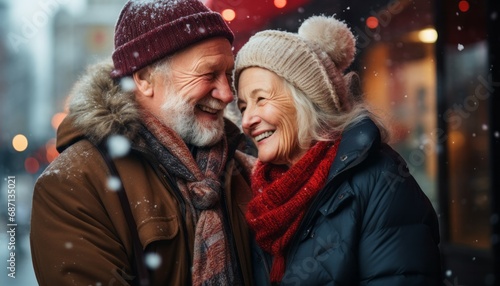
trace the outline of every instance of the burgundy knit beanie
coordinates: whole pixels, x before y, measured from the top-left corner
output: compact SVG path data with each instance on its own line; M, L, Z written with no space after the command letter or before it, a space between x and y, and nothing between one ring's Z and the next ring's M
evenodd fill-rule
M206 39L220 36L226 38L232 43L235 37L219 13L213 12L198 0L130 0L124 5L115 27L115 49L112 55L114 69L111 73L111 78L119 78L130 75L136 71L193 44Z

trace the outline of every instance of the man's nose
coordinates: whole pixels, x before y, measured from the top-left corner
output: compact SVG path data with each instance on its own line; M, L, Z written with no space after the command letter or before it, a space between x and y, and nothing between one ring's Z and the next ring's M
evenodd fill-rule
M213 91L212 90L212 95L213 97L218 99L227 104L231 103L234 99L234 96L228 80L225 76L221 76L219 80L217 80L216 85Z

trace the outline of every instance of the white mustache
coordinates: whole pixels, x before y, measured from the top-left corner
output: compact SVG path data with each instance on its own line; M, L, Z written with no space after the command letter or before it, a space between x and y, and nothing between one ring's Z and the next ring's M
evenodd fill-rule
M222 110L226 108L227 104L215 99L209 99L202 101L198 102L198 105L202 105L212 109L218 110Z

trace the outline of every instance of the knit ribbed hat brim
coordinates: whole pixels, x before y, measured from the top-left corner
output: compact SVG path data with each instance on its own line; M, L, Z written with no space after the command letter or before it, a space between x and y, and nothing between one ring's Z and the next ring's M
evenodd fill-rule
M136 1L128 1L123 8L115 28L115 48L112 57L115 68L110 75L114 78L118 78L129 75L138 70L187 47L209 38L220 37L227 38L232 44L234 35L219 13L211 11L198 0L173 0L151 1Z
M326 95L332 95L332 99L337 96L334 88L324 68L320 59L312 46L301 38L296 34L281 31L267 30L256 34L241 48L236 59L236 66L234 78L235 91L237 88L240 72L246 68L251 67L260 67L271 71L284 78L294 86L307 95L321 94ZM341 106L336 106L338 110Z
M233 78L233 87L237 93L240 74L245 69L251 67L260 67L273 72L286 80L311 100L318 107L325 111L339 112L343 111L345 106L350 104L347 99L348 93L348 88L345 84L343 71L347 68L354 59L355 49L355 38L346 24L332 17L320 16L313 16L303 22L297 33L274 30L267 30L256 33L239 51L236 57ZM324 105L325 99L328 104ZM320 107L319 102L323 103Z

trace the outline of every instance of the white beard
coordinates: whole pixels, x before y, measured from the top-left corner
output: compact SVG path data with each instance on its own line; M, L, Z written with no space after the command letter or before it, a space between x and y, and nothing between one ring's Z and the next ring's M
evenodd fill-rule
M222 115L217 121L211 122L202 122L198 121L195 115L195 107L191 105L182 97L171 92L165 96L166 99L161 107L162 113L162 122L167 126L172 129L188 144L201 147L206 146L210 146L218 142L222 138L224 131L224 123ZM214 107L223 104L215 99L206 99L199 102L205 105Z

